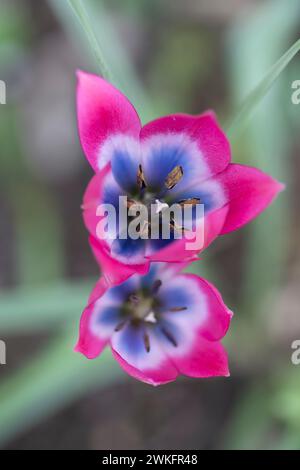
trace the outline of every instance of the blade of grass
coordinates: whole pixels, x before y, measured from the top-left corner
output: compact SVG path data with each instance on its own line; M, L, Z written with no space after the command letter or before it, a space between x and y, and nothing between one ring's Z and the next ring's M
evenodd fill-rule
M98 41L91 23L90 19L84 6L82 0L67 0L70 6L74 12L84 31L88 39L89 43L97 61L99 68L100 72L104 78L112 82L114 82L112 73L104 56L104 54Z
M26 366L22 365L19 371L5 381L0 387L0 441L2 445L17 434L32 426L50 414L60 409L68 403L77 399L92 388L97 386L101 387L108 386L122 376L122 372L112 357L109 351L104 352L100 360L89 361L72 350L75 340L73 335L69 333L63 333L60 337L56 338L48 347Z
M235 138L251 116L253 112L272 87L281 74L300 49L300 39L295 42L285 54L272 66L270 70L265 76L245 99L235 117L230 125L227 129L227 133L230 139Z
M300 13L300 4L295 0L291 0L288 10L280 0L265 2L254 14L245 20L239 19L230 33L229 66L229 80L233 102L239 102L244 89L252 89L269 65L280 53L283 44L288 42L298 24ZM261 314L262 301L277 286L283 271L286 251L288 230L283 229L287 224L288 205L287 190L267 210L262 217L257 219L244 229L248 242L244 264L245 268L244 281L242 288L242 297L243 309L249 313L249 321L256 314L256 322ZM287 156L290 152L287 124L281 112L281 81L266 98L257 111L254 119L250 121L240 146L235 149L235 160L261 168L288 185ZM254 100L252 104L247 98L249 112L258 104L257 97L261 99L279 74L300 48L300 43L298 40L294 45L275 65L254 91ZM243 115L239 117L242 121L247 116ZM238 136L235 131L231 135Z

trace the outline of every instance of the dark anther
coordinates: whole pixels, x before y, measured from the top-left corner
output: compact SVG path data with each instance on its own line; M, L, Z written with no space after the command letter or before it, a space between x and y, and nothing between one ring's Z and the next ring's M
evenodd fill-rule
M178 165L167 175L165 182L165 184L166 188L170 190L171 189L180 181L183 175L183 170L182 166Z
M161 286L162 285L162 281L158 279L156 280L155 281L152 286L152 290L151 288L153 294L156 294Z
M150 339L148 334L146 333L144 333L143 339L146 351L148 354L150 351Z
M146 183L144 174L141 163L139 165L137 175L137 182L138 186L141 190L145 188L146 187Z
M174 232L181 232L183 235L185 231L185 228L180 226L178 226L176 225L174 220L171 220L170 223L170 230L172 230Z
M169 310L171 312L178 312L182 311L187 310L187 307L174 307Z
M125 320L121 322L116 326L114 331L116 332L121 331L127 322L127 320Z
M185 206L188 205L195 206L200 203L200 199L198 198L188 198L190 199L186 199L179 202L180 207L181 206Z
M135 294L131 294L129 297L129 301L134 304L138 304L140 300L140 298Z
M177 347L177 343L175 339L171 333L166 329L165 328L161 328L161 330L164 335L174 347Z

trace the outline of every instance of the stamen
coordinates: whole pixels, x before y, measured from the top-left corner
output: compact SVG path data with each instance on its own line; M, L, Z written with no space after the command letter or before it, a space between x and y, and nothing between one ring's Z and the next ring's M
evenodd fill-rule
M188 198L190 199L186 199L179 202L180 203L178 204L182 206L189 205L195 206L200 203L200 198Z
M170 190L171 189L180 181L183 175L183 170L182 166L178 165L168 174L167 178L166 176L165 184L166 188Z
M141 190L145 188L147 186L146 183L144 174L141 163L139 164L137 175L137 182L138 186Z
M177 347L177 343L175 339L171 333L165 328L161 328L161 330L164 335L174 347Z
M129 210L134 207L135 211L140 213L140 215L142 211L145 207L145 205L132 199L127 199L127 209L129 209ZM142 237L149 232L150 222L146 220L142 220L142 225L138 224L136 228L138 233L139 233L140 237ZM130 214L128 211L128 215L132 215L134 214ZM136 215L135 213L134 216Z
M170 223L170 228L171 230L183 233L187 230L184 227L176 225L174 220L171 220Z
M153 294L156 294L161 286L162 285L162 281L159 279L157 279L153 284L151 290Z
M124 320L118 324L115 328L114 331L116 332L121 331L127 322L127 320Z
M134 304L138 304L140 302L140 298L135 294L131 294L129 297L129 301Z
M143 339L146 351L148 354L150 351L150 339L148 334L146 333L144 333Z
M187 307L174 307L170 309L169 308L169 312L178 312L182 311L187 310Z

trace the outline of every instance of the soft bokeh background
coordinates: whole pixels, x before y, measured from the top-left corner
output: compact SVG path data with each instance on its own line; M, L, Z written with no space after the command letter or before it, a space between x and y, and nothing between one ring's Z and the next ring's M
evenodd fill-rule
M287 190L263 215L244 229L220 239L209 249L197 267L198 272L214 282L235 314L226 342L230 357L231 377L227 379L201 380L184 379L155 389L126 376L107 352L99 359L91 362L72 352L81 311L98 272L89 250L80 208L82 195L92 173L79 147L75 116L75 68L97 72L97 66L85 37L66 0L0 0L0 78L7 82L7 105L0 105L0 338L7 342L7 365L0 367L0 446L11 449L113 449L300 448L300 368L291 363L291 341L300 338L300 243L299 195L296 190L300 183L300 107L291 104L291 82L300 78L300 58L296 57L259 107L246 127L232 143L234 161L258 166L287 184ZM300 35L300 5L298 0L228 0L224 2L213 0L85 0L84 4L91 15L96 33L117 80L142 115L144 122L159 115L178 111L198 113L209 107L216 109L222 124L228 125L239 103L270 67Z

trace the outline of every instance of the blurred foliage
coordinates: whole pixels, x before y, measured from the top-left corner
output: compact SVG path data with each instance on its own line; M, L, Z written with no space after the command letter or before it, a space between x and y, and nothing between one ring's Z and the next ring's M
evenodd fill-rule
M195 97L200 89L210 88L206 105L215 105L218 114L227 112L226 122L230 123L236 109L242 109L236 114L239 134L232 132L235 161L256 165L288 184L290 180L291 131L299 132L299 121L296 107L290 104L290 84L293 77L299 77L299 62L293 62L266 98L266 94L298 49L299 43L272 68L271 67L293 42L300 22L300 9L298 0L290 0L288 9L281 0L264 1L245 18L238 16L228 29L226 46L221 59L219 37L195 23L166 21L164 30L158 28L161 18L169 17L170 2L128 0L124 2L112 1L94 1L84 2L49 0L48 4L76 52L90 70L105 72L129 96L145 122L161 114L177 111L195 112ZM34 359L23 365L0 386L0 441L4 442L94 387L103 387L124 376L107 351L99 361L90 362L72 352L79 318L93 281L88 279L68 280L65 274L64 224L54 188L40 180L30 172L23 153L19 128L18 97L14 97L0 115L1 164L1 191L6 197L13 215L17 287L5 290L0 299L0 335L49 332L48 344ZM281 362L268 364L267 356L272 350L266 339L265 305L272 309L276 291L283 281L287 263L289 211L291 195L288 191L265 215L242 231L245 239L239 294L235 306L236 316L227 342L233 365L249 375L246 389L241 393L227 424L226 441L219 444L231 448L299 448L300 414L300 377L295 367ZM1 6L0 27L0 68L4 76L11 74L29 51L31 23L25 10L6 2ZM226 283L226 266L221 273L218 254L229 242L222 242L191 269L216 281L221 290ZM136 38L130 27L131 23L144 25L146 43L136 50L136 61L145 76L136 72L134 62L117 26L120 16L128 26L127 35L135 46ZM221 60L230 99L219 99L222 77L216 75ZM248 117L257 106L256 112L243 128L244 118ZM212 74L216 77L209 88Z
M30 31L28 27L25 9L21 6L17 7L7 2L1 7L0 24L0 53L1 73L15 60L20 60L24 50L29 42L30 35Z
M212 45L212 38L210 33L198 29L189 27L183 28L169 28L165 31L156 50L149 70L148 79L149 86L156 98L160 98L161 102L165 103L162 114L164 109L168 109L167 113L178 112L179 108L183 112L192 110L194 104L191 89L196 89L205 86L205 82L208 78L212 67L214 58L210 53ZM193 51L193 54L186 53L186 51Z

